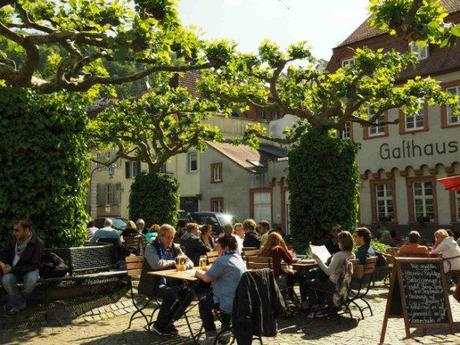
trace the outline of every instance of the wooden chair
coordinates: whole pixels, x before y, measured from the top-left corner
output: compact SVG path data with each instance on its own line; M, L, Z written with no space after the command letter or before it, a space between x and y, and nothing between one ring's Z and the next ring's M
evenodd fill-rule
M260 269L267 268L271 269L272 267L272 259L271 257L267 257L249 256L246 261L248 270L249 269Z
M139 255L143 255L145 247L145 243L144 236L140 235L138 236L124 236L123 239L123 245L127 252L131 254Z
M243 253L243 259L247 261L248 257L251 257L259 255L260 250L256 248L250 247L246 247L242 249Z
M141 314L144 318L146 322L146 327L149 327L154 313L158 310L160 305L156 299L152 297L147 297L147 301L144 303L139 303L135 298L132 281L133 277L140 277L142 273L144 258L143 256L132 256L134 255L125 257L127 273L130 278L130 291L132 303L136 310L131 316L129 321L128 330L131 326L132 322L135 318L135 314ZM155 302L156 304L152 313L149 320L147 316L144 312L144 310L151 302Z
M352 303L358 308L361 314L362 319L364 319L364 315L363 311L368 309L373 317L373 312L371 307L369 303L364 299L368 292L370 288L372 281L372 277L375 271L377 259L377 257L371 257L366 260L364 265L361 264L356 260L353 261L353 274L351 283L349 296L347 302L348 305ZM361 307L357 302L358 300L362 301L367 306Z
M206 254L207 256L208 264L211 264L215 262L219 256L218 252L216 251L210 251Z

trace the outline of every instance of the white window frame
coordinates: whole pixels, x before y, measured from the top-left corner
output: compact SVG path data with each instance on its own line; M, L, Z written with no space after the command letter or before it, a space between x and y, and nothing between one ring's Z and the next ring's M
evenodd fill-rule
M341 64L342 68L346 68L354 65L356 62L355 58L348 58L350 59L346 59L342 60Z
M223 209L224 203L224 199L222 198L211 198L211 212L224 212L224 207ZM216 208L215 206L216 204Z
M213 163L211 166L212 168L211 174L212 172L211 181L214 183L219 182L223 182L222 175L223 166L222 163Z
M456 125L460 124L460 115L458 116L454 116L452 111L451 107L447 107L447 125ZM453 86L455 87L450 87L446 88L446 92L451 94L459 96L460 94L460 86ZM458 104L460 104L460 98L458 101Z
M386 183L379 183L375 185L376 206L375 204L376 208L377 221L381 222L381 216L394 218L394 212L393 195L394 191L392 190L390 185ZM384 210L384 214L380 214L379 201L383 201ZM383 196L379 196L379 187L383 186ZM389 211L390 207L390 202L392 211L391 212Z
M420 108L419 112L410 116L406 116L405 121L405 130L406 132L415 131L422 129L424 129L425 125L425 105L423 100L419 100ZM410 125L411 127L408 126Z
M198 153L196 152L189 152L187 155L187 172L190 173L194 173L198 172L199 168L198 167ZM196 169L192 169L192 162L195 161Z
M429 45L423 46L418 45L416 41L413 41L409 43L409 46L410 52L417 55L417 59L420 61L427 59L429 56Z
M385 114L381 114L377 120L376 122L377 124L368 127L368 137L370 137L381 136L385 134L385 125L383 124L385 121ZM372 117L371 111L371 107L369 107L368 110L368 118Z
M432 208L432 217L430 218L430 222L435 219L434 201L434 189L435 187L432 182L428 181L417 182L417 181L413 183L413 190L412 190L414 201L414 217L417 222L420 216L424 217L428 217L427 208L427 200L432 200L431 206ZM417 214L417 200L422 200L422 214ZM431 187L432 193L431 195L426 195L426 184L431 184L432 188ZM417 183L421 185L421 195L417 196L415 192Z
M340 133L339 135L341 139L351 139L352 127L352 123L349 121L348 120L345 124L344 128Z

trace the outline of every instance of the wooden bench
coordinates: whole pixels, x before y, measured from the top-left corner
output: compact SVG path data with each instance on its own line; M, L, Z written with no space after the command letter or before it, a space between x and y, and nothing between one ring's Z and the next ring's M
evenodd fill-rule
M260 269L267 268L271 269L272 267L272 259L271 257L267 257L249 256L246 261L247 267L249 269Z

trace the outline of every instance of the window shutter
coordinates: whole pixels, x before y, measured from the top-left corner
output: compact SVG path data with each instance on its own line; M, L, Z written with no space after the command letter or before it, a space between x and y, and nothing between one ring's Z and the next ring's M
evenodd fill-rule
M96 198L97 202L97 206L105 205L104 204L104 185L98 184L97 185Z
M115 184L113 200L113 204L116 206L118 206L120 205L121 197L121 183L116 183L118 184Z
M129 179L130 177L131 179L131 165L129 161L126 161L125 164L125 178Z

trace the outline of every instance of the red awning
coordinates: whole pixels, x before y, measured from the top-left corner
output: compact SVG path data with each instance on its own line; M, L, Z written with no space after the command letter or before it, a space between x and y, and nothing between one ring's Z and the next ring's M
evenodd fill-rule
M445 190L456 191L460 191L460 175L456 176L455 176L443 178L438 179L438 181L447 189Z

